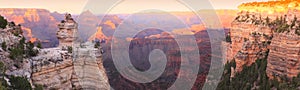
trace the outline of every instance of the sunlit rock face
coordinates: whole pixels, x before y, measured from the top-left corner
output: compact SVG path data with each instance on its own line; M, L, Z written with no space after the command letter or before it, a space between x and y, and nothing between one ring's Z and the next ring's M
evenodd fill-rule
M285 13L290 10L300 10L300 2L297 0L278 0L276 1L259 2L257 2L245 3L240 5L239 7L238 5L239 10L244 11L256 12L272 14L275 13Z
M267 54L267 47L268 45L266 43L271 35L271 29L267 27L263 26L256 26L252 24L242 23L234 23L236 22L232 23L232 27L230 31L230 36L232 41L231 44L230 48L227 50L231 50L230 53L226 53L229 55L228 57L235 60L237 64L237 70L240 71L243 69L243 65L250 65L256 61L257 59L261 59L264 58L264 55Z
M251 65L255 60L264 58L268 61L266 73L270 79L281 77L286 77L291 78L296 76L300 73L299 68L298 62L300 61L300 54L299 39L300 35L299 12L299 1L293 0L282 0L280 1L259 2L247 3L243 4L239 6L240 11L234 21L233 21L229 36L231 37L231 42L229 46L227 42L229 49L227 58L230 59L235 60L237 64L237 71L241 71L243 65ZM263 57L267 55L269 57Z

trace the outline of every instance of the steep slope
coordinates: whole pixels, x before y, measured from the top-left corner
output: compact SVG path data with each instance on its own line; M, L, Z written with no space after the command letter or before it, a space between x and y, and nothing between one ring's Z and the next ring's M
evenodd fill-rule
M256 2L250 3L246 3L239 6L240 12L232 24L232 27L230 31L231 45L228 50L230 50L230 55L228 55L228 59L232 59L236 61L237 65L237 71L241 71L243 66L246 65L248 66L254 63L257 59L267 58L261 56L268 54L267 63L267 69L266 71L269 78L275 78L286 77L291 78L297 76L300 72L299 73L298 63L300 60L299 36L300 36L300 22L298 18L300 18L299 13L299 6L300 2L295 0L284 0L282 1ZM276 5L275 7L271 5Z

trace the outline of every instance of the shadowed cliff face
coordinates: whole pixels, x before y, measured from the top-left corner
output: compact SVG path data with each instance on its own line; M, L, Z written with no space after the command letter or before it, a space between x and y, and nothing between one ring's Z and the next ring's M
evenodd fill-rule
M150 89L156 89L160 90L162 89L166 89L173 85L175 81L178 77L179 71L184 72L186 71L180 71L180 67L181 63L194 62L192 61L187 61L190 59L185 58L181 58L181 54L179 48L178 42L190 43L191 39L186 36L181 36L176 40L171 35L164 32L160 30L153 30L140 32L131 40L129 48L129 55L131 62L135 68L141 71L147 71L151 66L149 62L149 55L152 50L156 49L160 49L166 54L167 60L166 68L162 75L157 79L149 83L139 83L131 81L123 77L116 69L111 56L111 52L110 41L103 47L104 51L103 58L104 62L103 64L107 72L110 84L114 89L143 89L141 90ZM198 76L193 88L195 90L201 89L204 83L210 67L211 60L211 45L208 33L204 30L197 33L193 35L196 39L198 46L200 57L195 57L191 56L190 58L195 58L200 61L199 65L200 65ZM156 37L151 37L151 34L145 34L149 32L157 32ZM192 50L188 48L181 48L186 52L191 52ZM157 63L161 59L157 59ZM189 73L185 73L187 77ZM120 41L118 44L122 44ZM190 79L185 79L188 81ZM148 77L143 77L146 78Z
M163 51L166 55L167 59L167 67L161 77L150 83L139 83L131 81L122 76L117 70L114 65L111 54L111 41L108 39L103 48L105 53L103 54L104 66L107 72L110 84L114 89L166 89L170 87L174 83L177 78L178 74L180 70L180 65L182 62L186 62L186 58L181 59L181 56L178 45L175 39L168 34L160 30L154 29L149 29L144 31L140 32L133 38L126 38L126 40L131 40L129 48L129 55L131 62L135 68L141 71L145 71L149 69L151 65L150 65L148 57L152 50L159 49ZM170 33L182 35L177 41L181 41L185 43L191 43L190 38L184 36L186 35L195 37L197 42L200 53L200 57L190 57L192 58L196 58L200 60L200 67L197 79L194 85L193 89L197 90L201 88L204 83L210 67L211 61L211 45L210 39L208 33L205 28L201 23L200 19L192 13L171 13L176 15L183 21L188 24L188 28L172 23L172 20L164 22L154 23L152 24L160 24L172 27L176 27L179 29L175 29ZM119 23L112 21L104 20L101 27L106 27L106 29L102 28L97 33L105 35L98 35L101 36L112 37L110 33L112 33L115 31L114 27L118 27ZM234 19L235 11L229 11L223 10L216 12L223 18L227 18L222 21L225 26L223 27L227 28L230 26L226 26ZM141 14L135 19L141 18L145 18L156 19L163 18L158 14ZM118 15L121 21L126 16ZM192 51L188 48L184 48L183 50L188 52ZM192 31L192 33L187 33L188 29ZM143 21L139 21L137 22L133 22L139 24L139 22L143 23ZM122 42L118 42L117 44L122 44ZM204 16L206 11L203 11ZM220 44L213 44L217 46ZM222 36L220 35L213 35L216 36ZM220 15L226 15L223 17ZM109 31L109 33L104 31ZM124 49L123 47L119 49Z

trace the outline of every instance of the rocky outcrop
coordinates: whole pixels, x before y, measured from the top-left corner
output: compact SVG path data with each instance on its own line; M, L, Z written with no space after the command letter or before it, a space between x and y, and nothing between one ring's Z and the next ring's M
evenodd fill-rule
M5 29L0 28L0 45L1 43L0 52L0 61L4 62L4 65L5 63L10 72L11 71L16 70L16 67L14 67L15 61L11 60L9 57L10 53L8 49L13 47L14 46L15 46L20 43L19 42L24 36L22 35L22 31L21 26L13 24L14 23L9 22ZM3 47L3 45L5 46L7 47Z
M34 54L37 49L31 43L26 41L25 37L23 36L23 32L21 27L22 26L18 24L18 25L13 22L9 22L8 23L6 19L1 19L1 24L2 26L6 25L6 27L1 27L0 30L0 44L1 42L0 52L1 72L1 76L0 78L4 81L0 81L3 83L7 83L7 86L2 86L7 89L12 89L16 83L12 83L12 78L10 77L18 77L23 78L25 84L23 85L27 85L30 86L31 81L30 79L32 71L31 68L30 58L27 58ZM28 52L30 52L30 55L27 53ZM30 81L28 82L28 84L26 80ZM22 53L22 52L26 52L26 53ZM0 17L3 18L1 15Z
M79 46L83 48L75 48L74 59L73 63L74 65L74 69L75 75L72 76L76 78L77 79L73 79L73 85L78 87L79 85L81 89L89 89L102 90L106 90L110 89L110 85L109 85L105 70L103 67L102 60L102 56L100 51L99 53L99 49L95 48L94 49L94 44L90 42L89 42L82 44Z
M103 67L102 61L101 54L98 49L97 49L93 47L93 43L88 43L87 47L83 48L78 48L75 53L74 52L75 56L74 58L72 54L67 51L61 50L61 48L56 48L42 49L40 53L37 57L32 58L33 69L31 70L33 71L32 78L33 83L41 85L43 85L45 89L59 89L63 90L70 89L87 89L106 90L110 87L108 83L105 71Z
M38 56L32 58L32 80L34 84L42 85L46 89L70 90L71 89L86 89L107 90L110 88L106 74L102 64L102 59L100 51L101 48L94 48L94 43L89 42L85 43L75 43L76 41L75 34L77 30L77 24L72 18L70 14L65 14L65 20L61 22L58 26L59 29L57 33L57 36L60 42L59 47L55 48L41 49Z
M71 89L72 87L71 81L73 72L73 64L71 54L66 51L63 51L59 48L50 48L48 49L42 49L37 57L33 57L32 60L32 71L33 71L31 80L32 78L33 83L43 85L45 89Z
M9 22L6 28L5 29L1 29L0 27L0 43L6 42L5 43L9 46L11 46L17 43L18 43L18 41L24 36L20 34L22 33L22 31L21 26L17 25L16 25L13 23ZM8 46L7 48L9 48Z
M58 26L59 29L56 34L58 39L59 39L59 47L63 49L67 49L72 47L73 42L76 40L76 36L75 36L78 30L78 26L76 22L73 19L71 15L72 14L66 14L65 16L65 20L61 21L60 25L59 23Z

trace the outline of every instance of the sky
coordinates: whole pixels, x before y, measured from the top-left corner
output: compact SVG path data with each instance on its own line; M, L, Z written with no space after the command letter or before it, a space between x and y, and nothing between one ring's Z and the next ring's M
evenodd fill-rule
M98 8L93 11L106 12L104 11L109 10L109 13L131 13L149 9L157 9L165 11L189 11L190 9L186 6L179 2L175 0L129 0L119 1L118 3L112 2L108 2L113 0L94 0L95 2L87 0L0 0L0 8L40 8L49 10L52 12L56 11L60 13L64 13L66 12L74 14L79 14L83 11L88 10L91 8ZM245 2L262 1L268 1L266 0L209 0L214 9L237 9L237 6ZM193 0L200 4L204 0ZM98 9L101 8L101 10Z

